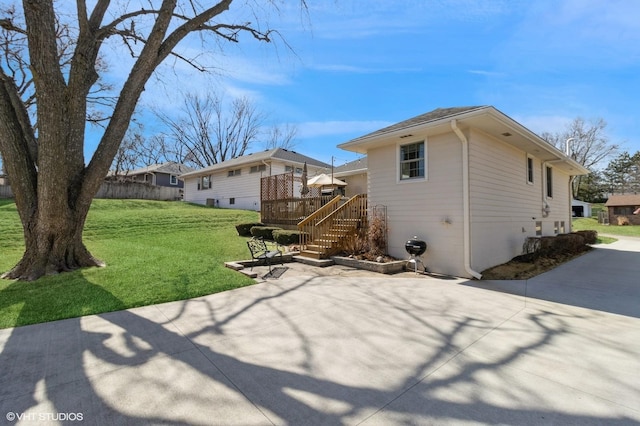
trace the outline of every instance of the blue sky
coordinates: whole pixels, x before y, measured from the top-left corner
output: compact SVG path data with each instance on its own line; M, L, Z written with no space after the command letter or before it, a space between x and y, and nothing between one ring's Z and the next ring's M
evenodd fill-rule
M221 70L213 76L199 73L182 64L166 65L146 89L141 106L156 105L168 111L175 107L175 91L201 90L205 87L226 92L228 96L248 95L276 123L292 123L299 129L294 150L330 163L333 158L337 166L358 156L336 148L339 143L442 106L493 105L537 133L560 131L576 117L606 119L609 138L631 152L640 151L640 22L640 0L543 0L529 1L507 0L400 1L354 0L310 0L308 17L301 13L296 1L289 1L269 18L271 25L279 30L293 51L280 42L266 46L245 38L240 44L207 51L198 59ZM198 52L200 43L193 40L181 46L183 54ZM230 13L249 14L246 10L232 9ZM155 131L153 123L148 123L147 131ZM110 72L118 74L117 63Z

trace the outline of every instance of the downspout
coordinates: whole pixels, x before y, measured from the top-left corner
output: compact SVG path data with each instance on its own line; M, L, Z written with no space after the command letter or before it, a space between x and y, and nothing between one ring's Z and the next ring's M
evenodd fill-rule
M471 268L471 246L470 242L471 238L471 227L469 189L469 154L468 141L466 137L457 125L457 122L454 118L451 122L451 128L460 140L462 144L462 164L463 198L463 227L464 265L465 271L475 278L480 280L482 276L480 273Z

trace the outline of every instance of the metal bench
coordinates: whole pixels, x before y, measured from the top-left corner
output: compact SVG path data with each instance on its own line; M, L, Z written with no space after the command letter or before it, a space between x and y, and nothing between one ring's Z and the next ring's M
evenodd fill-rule
M283 264L282 252L279 250L269 250L266 244L262 238L258 238L254 237L247 241L247 243L253 262L250 269L252 269L254 265L263 262L269 266L269 271L271 274L271 266L273 258L280 257L280 263Z

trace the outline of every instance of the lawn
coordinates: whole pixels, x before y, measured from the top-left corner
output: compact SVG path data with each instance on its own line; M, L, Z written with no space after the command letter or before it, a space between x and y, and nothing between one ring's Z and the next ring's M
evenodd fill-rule
M258 212L213 208L178 202L166 202L139 200L95 200L89 213L84 234L85 243L94 256L106 262L106 268L88 268L70 273L44 277L34 282L23 282L0 280L0 328L31 324L202 296L252 284L254 280L224 267L224 261L248 258L246 239L238 236L234 226L239 223L259 221ZM23 252L22 230L13 200L0 200L0 271L6 271L16 264Z
M640 237L640 226L628 226L606 225L602 225L598 223L597 219L591 218L579 218L573 220L572 227L574 231L583 230L595 230L600 234L605 234L621 236L625 236Z

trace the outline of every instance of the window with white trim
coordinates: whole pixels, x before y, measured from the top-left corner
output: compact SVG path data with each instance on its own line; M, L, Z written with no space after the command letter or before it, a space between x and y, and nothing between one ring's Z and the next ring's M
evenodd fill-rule
M228 177L237 176L241 175L241 169L236 169L234 170L229 170L228 173Z
M178 179L176 175L170 175L170 185L178 185Z
M534 182L534 161L533 157L529 156L527 156L527 183L529 184L533 184Z
M201 190L211 189L211 176L209 175L205 176L200 177L199 188Z
M250 169L250 173L255 173L259 172L266 171L266 165L264 164L260 164L262 165L251 166Z
M412 143L399 146L399 179L403 181L415 179L424 179L426 175L426 162L425 141Z
M550 166L546 166L546 193L547 197L552 198L553 198L553 176L552 169Z

